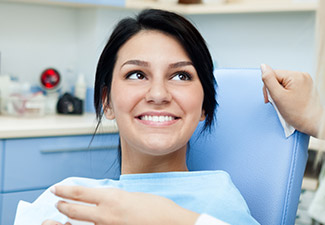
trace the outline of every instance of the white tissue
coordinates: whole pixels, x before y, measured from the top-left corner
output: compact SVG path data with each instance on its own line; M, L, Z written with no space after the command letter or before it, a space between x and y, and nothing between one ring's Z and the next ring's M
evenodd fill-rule
M286 138L287 138L294 133L295 129L295 128L286 122L280 113L278 109L270 95L268 89L266 89L268 97L269 102L272 104L277 113L279 119L284 130L284 131Z
M20 200L18 204L17 210L16 211L16 215L19 214L19 215L23 215L28 213L28 209L32 204L28 202ZM23 224L27 222L28 224L28 221L24 220L20 220L21 217L18 217L16 216L14 224L16 225L16 224L20 225L18 224Z

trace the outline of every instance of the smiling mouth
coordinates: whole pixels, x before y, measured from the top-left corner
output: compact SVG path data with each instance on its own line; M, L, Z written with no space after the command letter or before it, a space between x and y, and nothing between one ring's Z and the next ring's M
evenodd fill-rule
M136 118L146 124L152 124L150 125L158 124L164 125L163 124L169 125L167 124L172 124L181 118L168 113L167 114L163 113L143 113L145 114L138 115Z
M143 121L158 122L168 122L179 119L179 117L167 116L154 116L148 115L144 115L139 117L138 118Z

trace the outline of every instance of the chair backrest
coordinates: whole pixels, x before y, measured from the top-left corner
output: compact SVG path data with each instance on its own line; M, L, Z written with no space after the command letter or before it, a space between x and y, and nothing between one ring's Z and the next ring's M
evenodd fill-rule
M211 133L205 132L200 135L201 123L191 139L189 152L188 165L190 170L223 170L229 173L234 183L245 198L253 217L262 225L281 225L294 224L301 189L301 185L307 159L309 136L297 131L287 139L272 104L264 104L262 88L261 73L259 69L217 69L215 73L218 85L217 92L217 100L219 104L216 115L216 121Z

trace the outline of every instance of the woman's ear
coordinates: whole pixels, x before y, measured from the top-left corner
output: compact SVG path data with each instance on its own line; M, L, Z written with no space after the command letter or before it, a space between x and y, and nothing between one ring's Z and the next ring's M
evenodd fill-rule
M206 117L205 112L205 111L206 110L202 109L200 120L200 121L204 121Z
M104 108L104 114L107 119L111 120L115 119L115 115L113 109L109 106L111 105L106 105Z
M111 120L115 119L115 115L110 103L108 101L107 88L105 88L103 89L102 100L103 110L104 114L107 119Z

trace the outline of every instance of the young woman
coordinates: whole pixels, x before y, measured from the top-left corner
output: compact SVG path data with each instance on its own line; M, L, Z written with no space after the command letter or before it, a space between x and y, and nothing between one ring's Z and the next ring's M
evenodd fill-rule
M215 82L211 57L204 40L191 23L177 14L159 10L145 10L135 18L126 18L117 25L102 53L97 68L95 86L95 104L97 116L100 121L104 114L108 119L115 119L119 128L121 151L121 180L94 180L82 178L69 178L42 194L34 203L27 207L19 207L15 224L44 224L67 223L67 216L73 219L90 222L97 225L104 224L194 224L200 213L206 213L222 221L232 224L258 224L251 216L244 200L225 171L210 171L188 172L186 161L188 142L199 122L205 120L204 131L208 132L213 121L216 107L215 92ZM56 207L64 214L59 213L54 205L61 199L50 193L50 190L61 197L91 204L87 205L60 201ZM170 209L164 212L159 209L165 205ZM76 187L76 185L87 186L96 188ZM143 217L138 212L147 213ZM145 201L150 205L142 205Z
M192 224L202 225L225 224L221 219L230 223L239 224L255 224L256 222L250 219L248 221L242 218L235 222L214 213L211 213L206 210L199 210L204 208L206 204L205 197L189 200L194 204L198 204L196 209L188 207L186 204L175 201L175 198L161 194L161 192L155 192L160 196L149 194L133 192L129 192L118 189L97 189L81 187L61 186L56 186L53 192L62 197L86 202L96 204L93 208L61 202L57 206L60 211L69 217L81 220L91 221L97 224ZM311 78L308 74L304 73L288 71L274 70L266 65L262 65L262 78L264 83L285 119L291 123L295 128L310 135L324 138L323 133L321 133L322 127L325 127L321 119L324 114L324 109L320 102L316 92L313 91L314 86ZM104 85L104 93L112 93L108 97L109 101L107 105L108 110L114 109L113 86L111 91L107 90ZM144 79L147 83L148 74L141 70L141 73L129 74L131 78ZM143 30L156 31L162 32L159 27L145 26L141 23ZM238 216L238 211L234 211L227 209L225 214L229 213L234 217ZM122 174L123 168L128 162L123 160L124 154L129 154L123 152L123 141L122 144ZM97 97L97 111L99 114L101 101ZM164 35L175 38L174 34L171 34L163 29ZM154 172L160 170L147 170L142 167L142 170L137 172ZM196 183L191 178L187 177L190 186ZM199 213L204 213L212 214L215 218L209 217L203 214L199 217ZM112 117L115 111L108 111L107 117ZM201 84L206 79L198 74ZM217 187L220 183L215 186L215 191L212 195L219 193ZM47 221L43 224L58 224L53 221ZM206 87L202 84L204 95L206 97ZM185 185L185 183L176 183L175 187ZM191 53L186 52L194 64L195 60L191 58ZM211 207L215 207L216 202L214 199ZM220 199L220 201L228 202L232 200ZM196 191L203 191L199 188L192 188ZM171 171L168 166L163 171ZM185 44L180 47L186 51ZM177 195L176 187L172 192ZM265 102L268 102L267 96L265 93ZM157 184L161 178L156 177ZM153 192L145 190L140 190L149 193ZM206 108L202 107L206 115ZM99 91L98 97L103 92ZM170 173L169 178L174 177ZM168 199L159 196L170 197ZM146 184L140 182L141 186ZM122 175L121 180L126 176ZM159 187L154 186L158 191ZM117 54L118 58L122 54ZM156 36L155 40L160 39ZM177 41L181 42L176 36ZM198 70L194 65L196 71L200 71ZM111 81L108 81L107 87ZM176 165L185 165L181 163ZM147 48L146 45L141 47ZM128 171L132 173L132 169Z

